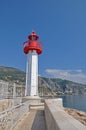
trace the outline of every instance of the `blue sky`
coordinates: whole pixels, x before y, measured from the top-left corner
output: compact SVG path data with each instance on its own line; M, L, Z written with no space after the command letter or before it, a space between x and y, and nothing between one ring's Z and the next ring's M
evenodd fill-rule
M23 52L23 42L27 40L27 36L33 31L31 30L35 30L36 32L40 37L40 41L42 41L43 45L43 54L39 56L39 74L43 76L48 76L55 77L72 80L78 82L86 83L86 0L4 0L0 0L0 65L14 67L25 71L26 67L26 61L27 57Z

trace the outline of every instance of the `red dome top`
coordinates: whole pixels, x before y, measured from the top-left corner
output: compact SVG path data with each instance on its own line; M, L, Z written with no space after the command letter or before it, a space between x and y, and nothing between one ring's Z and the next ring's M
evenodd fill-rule
M39 40L39 36L33 31L31 35L28 36L29 41L30 40L33 40L33 38L37 40L38 38Z
M42 43L38 42L39 36L34 32L32 32L32 34L28 36L28 38L29 40L25 42L24 43L24 53L27 54L30 52L28 51L34 51L34 50L39 54L43 53L42 52Z

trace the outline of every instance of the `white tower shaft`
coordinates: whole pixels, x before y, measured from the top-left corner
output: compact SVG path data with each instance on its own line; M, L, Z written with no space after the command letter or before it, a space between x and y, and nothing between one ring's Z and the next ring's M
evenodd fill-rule
M25 95L28 96L38 96L38 55L35 50L34 51L30 51L27 56L28 56L27 60L27 64L26 77L26 90Z

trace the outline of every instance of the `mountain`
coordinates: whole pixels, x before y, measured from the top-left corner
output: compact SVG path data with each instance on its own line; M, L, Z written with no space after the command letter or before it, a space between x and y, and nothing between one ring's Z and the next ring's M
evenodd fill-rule
M41 86L44 90L44 95L46 95L46 90L48 87L48 91L51 90L52 95L57 96L57 95L72 94L86 94L86 85L78 83L73 82L71 81L65 80L54 78L55 79L51 78L39 77L39 89Z
M44 95L48 96L46 95L50 96L54 95L55 96L65 94L81 94L86 93L86 85L80 84L81 83L76 83L71 81L54 78L51 78L39 77L38 83L39 89L39 95L46 96ZM23 86L23 87L25 86L25 82L26 76L25 72L22 71L15 68L9 67L0 66L0 80L2 80L8 82L14 83L15 81L15 83Z
M14 82L18 84L22 84L20 85L25 84L25 76L26 76L25 72L22 71L15 68L9 67L0 66L0 80L3 80L9 82Z

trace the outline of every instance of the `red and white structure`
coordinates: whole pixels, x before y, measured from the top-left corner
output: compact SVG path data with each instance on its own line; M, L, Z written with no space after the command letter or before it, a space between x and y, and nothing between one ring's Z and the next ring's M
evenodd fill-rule
M38 96L38 55L42 53L42 43L38 41L39 37L35 32L32 32L32 34L28 36L28 41L24 42L24 53L27 54L27 63L26 78L26 84L25 95L28 96Z

